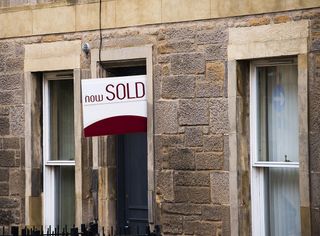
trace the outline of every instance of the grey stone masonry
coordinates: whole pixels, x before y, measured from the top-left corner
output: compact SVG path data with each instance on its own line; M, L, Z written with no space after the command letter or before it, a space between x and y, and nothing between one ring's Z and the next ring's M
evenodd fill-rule
M14 224L19 225L24 223L24 206L25 184L25 178L23 166L25 156L24 155L24 88L23 77L24 73L23 69L24 47L22 40L14 39L8 40L0 40L0 124L0 225L10 225Z

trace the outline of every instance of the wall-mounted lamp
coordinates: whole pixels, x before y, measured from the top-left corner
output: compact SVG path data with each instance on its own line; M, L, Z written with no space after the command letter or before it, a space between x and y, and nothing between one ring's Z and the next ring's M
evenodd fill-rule
M88 55L90 51L90 47L89 43L84 43L82 46L82 51L87 55Z

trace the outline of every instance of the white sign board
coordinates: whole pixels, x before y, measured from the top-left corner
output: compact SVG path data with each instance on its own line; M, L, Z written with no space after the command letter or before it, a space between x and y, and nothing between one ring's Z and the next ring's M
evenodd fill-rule
M108 78L90 79L82 80L82 93L83 115L84 134L86 137L113 134L121 134L135 132L145 132L147 128L147 107L146 84L146 75L140 75L138 76L114 77Z

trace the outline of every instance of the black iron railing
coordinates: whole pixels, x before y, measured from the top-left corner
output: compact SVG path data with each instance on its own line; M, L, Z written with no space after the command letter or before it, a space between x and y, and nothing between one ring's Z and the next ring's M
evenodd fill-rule
M57 227L29 227L20 228L17 226L11 226L10 228L6 227L0 227L0 236L129 236L127 235L134 236L161 236L160 228L157 224L152 232L151 231L149 226L143 229L138 227L134 228L130 228L125 226L122 227L120 226L106 230L102 227L99 231L98 223L91 223L87 226L82 223L80 229L74 226L70 228L66 227L61 227L57 226Z

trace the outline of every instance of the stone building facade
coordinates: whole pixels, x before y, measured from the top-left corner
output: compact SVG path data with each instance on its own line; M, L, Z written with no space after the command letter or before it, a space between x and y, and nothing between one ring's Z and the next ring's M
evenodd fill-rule
M297 118L299 125L297 138L298 160L295 167L298 171L300 228L298 232L302 235L320 235L320 160L319 118L320 73L320 1L296 1L281 4L274 1L266 4L262 1L244 1L241 5L231 0L220 1L138 0L108 0L101 3L101 31L99 31L99 1L92 0L64 1L30 1L3 1L0 11L0 225L43 225L50 221L47 217L48 198L45 194L46 173L45 144L45 114L46 103L43 82L46 78L70 76L73 80L74 132L73 141L74 165L74 224L86 223L98 219L100 225L109 229L117 226L118 217L117 158L117 137L111 136L84 138L82 130L80 79L108 77L108 73L119 73L119 68L138 67L132 62L139 61L144 68L148 83L148 131L146 135L147 145L147 190L148 222L151 226L160 225L163 235L268 235L255 219L263 216L253 212L255 197L252 189L256 179L253 161L252 100L250 76L254 61L271 59L273 63L286 64L288 58L296 63L298 74L297 90ZM90 51L87 55L81 50L84 43L90 44Z

